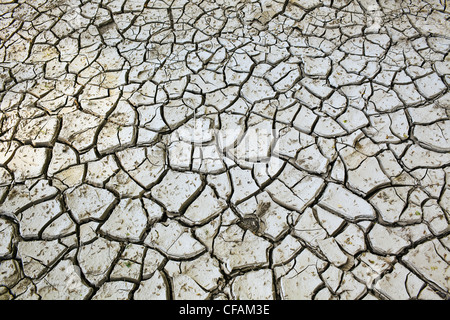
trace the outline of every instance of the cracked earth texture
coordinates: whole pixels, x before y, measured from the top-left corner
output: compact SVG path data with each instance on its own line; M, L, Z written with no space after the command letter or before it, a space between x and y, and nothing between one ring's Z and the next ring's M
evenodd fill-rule
M305 0L278 1L254 0L60 0L0 0L0 299L428 299L449 299L450 283L450 135L449 102L450 66L449 9L445 1Z

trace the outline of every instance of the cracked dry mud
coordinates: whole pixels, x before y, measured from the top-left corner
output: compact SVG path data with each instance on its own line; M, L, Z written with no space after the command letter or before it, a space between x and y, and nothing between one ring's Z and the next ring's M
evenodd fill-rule
M449 11L446 1L304 0L202 0L0 0L0 299L450 299L450 130L449 107L450 62Z

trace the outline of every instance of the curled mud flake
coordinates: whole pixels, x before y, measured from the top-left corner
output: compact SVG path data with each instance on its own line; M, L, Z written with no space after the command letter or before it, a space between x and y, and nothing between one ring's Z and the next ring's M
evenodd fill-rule
M249 214L247 215L246 215L239 221L238 225L245 230L248 230L256 234L260 229L261 222L259 217L257 215Z

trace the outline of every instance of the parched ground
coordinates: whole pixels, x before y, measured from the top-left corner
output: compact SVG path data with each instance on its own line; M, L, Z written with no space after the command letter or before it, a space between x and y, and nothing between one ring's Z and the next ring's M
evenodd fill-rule
M450 14L447 1L303 0L280 1L254 0L60 0L0 0L0 299L449 299L450 283L450 94Z

